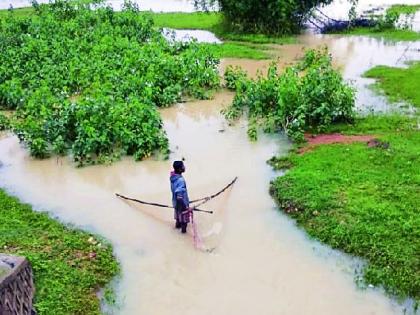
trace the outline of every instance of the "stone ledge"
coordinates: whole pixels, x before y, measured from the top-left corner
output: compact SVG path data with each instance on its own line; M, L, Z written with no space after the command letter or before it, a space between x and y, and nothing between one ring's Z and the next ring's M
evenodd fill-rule
M33 280L32 269L28 260L23 257L12 256L0 254L0 315L30 315L36 314L33 308L32 302L35 290Z

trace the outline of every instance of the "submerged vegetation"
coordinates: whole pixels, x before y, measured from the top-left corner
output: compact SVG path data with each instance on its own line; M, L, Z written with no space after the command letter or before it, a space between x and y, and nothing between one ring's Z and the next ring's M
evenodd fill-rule
M91 234L73 228L67 227L52 219L45 213L34 212L30 206L22 204L16 199L7 195L4 191L0 189L0 247L2 252L9 254L27 257L33 267L36 290L35 295L35 307L39 315L72 314L95 315L100 313L100 302L97 295L97 291L109 283L118 273L119 269L118 264L113 255L111 246L104 241Z
M275 131L282 128L294 141L302 141L304 132L314 128L320 131L325 130L332 123L342 121L352 121L354 114L354 101L355 97L353 88L347 85L339 72L332 67L331 57L326 50L308 50L302 60L295 65L287 68L280 74L275 64L269 66L267 78L261 75L255 80L248 79L246 73L241 69L227 68L225 75L226 86L236 91L236 95L232 104L225 112L226 117L231 120L240 117L247 110L250 123L248 133L251 139L257 139L257 126L263 126L265 131Z
M35 13L23 18L14 17L13 12L0 21L0 105L7 109L16 109L13 128L21 140L25 141L33 156L42 158L52 154L64 154L71 153L75 161L80 165L113 160L124 154L133 155L137 159L143 159L158 150L167 155L168 145L157 108L181 101L183 97L208 98L219 85L218 62L207 46L200 46L195 43L168 42L153 25L153 20L148 15L140 15L137 7L127 2L122 12L115 13L109 6L92 9L89 5L75 4L68 1L59 0L47 5L34 5Z

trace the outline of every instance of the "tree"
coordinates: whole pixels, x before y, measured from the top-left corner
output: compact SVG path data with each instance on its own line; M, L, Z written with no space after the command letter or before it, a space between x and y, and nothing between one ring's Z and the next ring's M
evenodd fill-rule
M275 34L290 34L298 32L302 27L305 20L309 15L314 7L331 3L334 0L195 0L196 6L206 10L216 4L224 16L229 27L239 32L251 32Z

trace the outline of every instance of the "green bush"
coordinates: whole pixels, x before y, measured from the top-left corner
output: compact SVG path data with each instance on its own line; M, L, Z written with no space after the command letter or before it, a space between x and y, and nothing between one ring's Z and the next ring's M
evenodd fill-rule
M235 119L242 115L247 108L250 120L250 129L249 134L251 139L256 139L256 125L264 126L264 131L271 132L282 129L293 139L297 141L303 140L303 134L305 130L313 129L320 131L324 130L334 122L352 120L354 115L355 94L353 89L345 83L340 73L332 67L331 57L326 50L310 50L306 52L304 57L297 65L286 68L280 75L275 64L270 65L266 78L261 75L255 80L245 79L241 71L228 69L226 78L230 88L236 88L236 94L232 104L225 112L227 119Z
M0 113L0 131L2 131L8 129L10 126L10 122L9 120L4 114Z
M208 48L194 43L182 43L167 41L153 25L153 21L148 14L139 14L136 5L126 2L122 12L114 12L111 8L102 6L94 10L88 5L62 0L57 0L49 5L34 5L35 13L25 18L15 16L13 10L0 24L0 103L10 109L17 109L17 122L14 127L15 132L28 146L32 155L40 158L53 154L71 154L80 165L114 160L123 154L133 155L137 160L151 155L154 151L168 152L168 143L157 108L171 105L188 96L203 99L211 97L211 91L219 87L218 62Z

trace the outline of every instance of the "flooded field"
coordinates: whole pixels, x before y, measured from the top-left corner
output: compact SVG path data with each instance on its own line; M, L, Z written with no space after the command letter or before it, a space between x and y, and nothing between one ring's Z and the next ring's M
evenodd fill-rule
M0 133L0 186L39 209L45 209L64 222L71 223L103 236L112 243L122 267L122 276L116 283L118 307L110 311L116 314L133 315L143 314L152 315L226 315L230 314L295 315L307 314L374 315L403 314L405 308L387 297L378 288L358 289L354 281L355 271L360 269L362 262L334 251L311 240L287 217L278 210L268 192L269 181L277 175L265 162L270 157L287 153L292 145L284 135L262 135L256 143L248 141L246 121L230 126L219 112L233 100L233 93L221 91L211 101L195 101L161 110L165 128L171 145L171 155L168 161L148 160L137 164L128 157L113 165L76 168L66 157L34 161L15 136ZM366 86L373 80L361 78L362 73L376 65L403 66L408 60L420 60L420 43L391 43L372 38L313 35L302 35L296 45L272 46L280 67L293 63L302 54L303 48L327 46L332 54L336 65L342 69L345 78L352 81L357 90L357 108L361 111L389 111L396 108ZM115 193L166 204L170 203L169 173L174 159L185 159L187 170L185 175L192 199L212 194L238 176L238 183L231 189L202 208L215 211L213 215L198 212L195 216L205 250L195 250L190 229L187 235L182 235L175 229L171 210L141 206L115 198ZM229 65L241 65L253 76L267 68L270 61L253 61L241 59L224 59L221 65L221 72ZM176 11L190 11L189 1L149 1L150 5L163 5ZM13 1L17 7L25 2ZM388 5L392 1L381 1Z
M400 314L402 309L376 290L358 291L353 280L353 271L358 263L309 240L288 218L278 212L267 190L270 179L275 175L265 161L274 154L286 153L291 144L282 136L263 137L256 143L248 142L244 122L230 128L218 113L231 99L231 94L221 93L212 101L196 102L171 108L162 112L173 152L171 159L185 158L187 169L186 178L193 198L215 192L236 176L240 178L232 190L204 207L215 211L214 215L196 214L200 234L206 247L212 249L211 253L194 250L191 234L183 236L173 226L171 210L148 208L116 199L113 193L118 192L147 200L168 203L170 199L168 176L171 162L150 161L135 163L128 159L111 166L99 166L77 169L65 160L57 159L33 161L19 144L16 137L7 137L0 141L0 159L3 164L0 174L0 181L9 191L37 207L49 210L65 222L71 222L102 235L111 241L121 262L123 273L117 289L121 307L117 314L293 314Z
M137 164L128 158L112 166L99 166L77 169L65 159L32 160L14 136L5 136L0 142L0 181L9 191L39 208L46 209L63 221L74 223L102 235L111 241L122 264L123 275L117 289L121 307L116 314L253 314L257 312L268 314L400 314L402 309L376 290L359 291L353 281L354 271L360 263L340 255L310 240L279 212L268 193L268 183L275 175L265 161L275 154L286 153L291 145L283 135L264 136L256 143L248 142L245 121L230 127L219 112L232 101L233 94L222 92L210 101L192 102L161 111L173 152L169 161L146 161ZM392 45L372 38L325 36L303 36L299 45L284 45L276 48L281 63L285 65L294 61L302 52L302 48L327 45L347 78L355 80L359 95L358 106L387 104L364 86L367 82L359 75L376 64L403 64L404 58L411 59L419 58L417 44L407 51L403 44ZM185 158L187 169L186 177L193 199L215 192L237 175L239 180L232 190L206 205L206 209L215 210L215 215L196 214L199 230L205 246L211 253L194 250L191 234L184 236L174 229L171 210L151 208L121 201L114 196L116 192L151 201L170 203L169 175L171 160ZM221 70L228 64L239 64L254 74L267 65L267 61L232 60L223 60Z
M368 86L375 82L373 79L363 78L362 75L369 69L377 65L383 65L401 67L407 67L406 63L413 60L420 60L420 42L389 42L384 40L362 36L319 35L311 34L303 35L298 38L298 44L292 45L273 46L273 52L280 68L291 64L301 57L306 48L318 48L327 47L333 56L334 62L342 71L344 78L352 83L356 90L357 99L356 102L356 108L362 112L387 112L399 109L410 111L404 104L397 105L388 103L386 98L379 95ZM228 64L242 67L252 76L256 76L258 71L265 72L272 60L253 61L242 59L226 59L222 61L222 73Z

